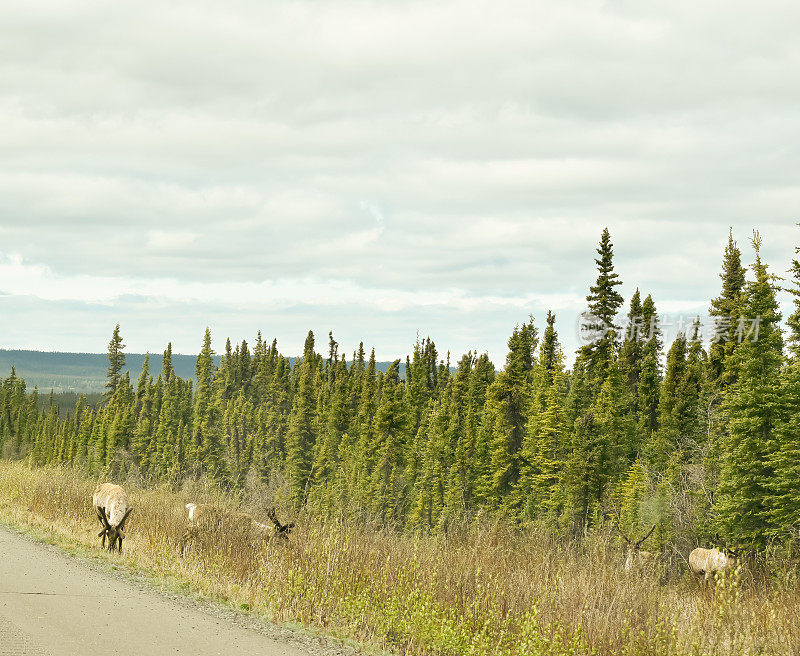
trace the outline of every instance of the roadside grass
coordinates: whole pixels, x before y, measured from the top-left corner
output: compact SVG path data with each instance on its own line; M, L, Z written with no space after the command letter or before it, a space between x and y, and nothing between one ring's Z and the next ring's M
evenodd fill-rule
M435 655L610 655L800 654L800 586L789 565L781 564L786 575L769 577L740 570L711 589L666 567L625 574L622 568L624 557L614 537L599 531L579 544L566 542L544 529L514 530L498 523L483 522L434 536L399 535L394 532L325 521L306 515L299 516L290 544L255 540L245 531L230 530L190 544L182 557L179 544L185 529L185 502L208 502L233 509L232 500L198 488L191 493L164 488L142 488L126 482L135 509L130 521L122 555L101 556L128 568L144 571L175 588L209 597L283 625L298 625L394 654ZM69 468L32 469L23 464L0 461L0 520L42 536L77 555L99 552L98 524L89 503L95 482Z

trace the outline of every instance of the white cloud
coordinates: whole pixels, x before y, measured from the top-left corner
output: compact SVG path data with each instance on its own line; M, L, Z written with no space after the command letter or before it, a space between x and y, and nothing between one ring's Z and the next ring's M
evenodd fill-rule
M42 2L24 6L0 5L0 122L0 249L21 256L0 261L0 287L16 295L4 308L9 323L26 331L31 345L49 342L53 323L23 309L22 297L41 303L104 304L80 310L81 322L125 306L129 297L148 300L171 317L154 337L155 316L129 311L127 333L163 342L184 329L185 303L203 304L203 320L224 322L238 305L236 331L275 309L270 320L302 335L315 306L328 323L381 334L387 351L429 329L441 343L503 351L513 323L547 307L576 312L594 276L594 246L604 225L611 229L626 297L636 286L653 295L659 308L702 308L719 290L717 275L729 224L750 258L746 239L753 225L763 230L766 259L780 275L788 266L797 238L799 143L800 45L795 34L800 6L787 2L698 2L461 0L372 3L341 1L117 4ZM105 346L77 333L65 337L64 348L100 350Z
M147 236L147 247L156 250L181 250L186 248L195 243L198 237L197 233L187 232L156 230L150 230Z
M493 306L509 306L523 309L532 305L552 307L578 307L581 301L579 297L561 294L529 294L522 296L475 296L462 289L450 289L435 291L411 291L358 285L352 281L322 280L311 278L237 282L233 281L217 282L191 281L165 278L57 275L47 265L28 263L18 254L4 255L0 252L0 295L28 296L47 301L72 301L110 305L126 296L139 296L169 303L203 302L221 306L288 307L297 305L348 306L358 304L392 312L427 306L438 306L465 311L487 309ZM172 240L175 236L161 233L156 237L160 240Z

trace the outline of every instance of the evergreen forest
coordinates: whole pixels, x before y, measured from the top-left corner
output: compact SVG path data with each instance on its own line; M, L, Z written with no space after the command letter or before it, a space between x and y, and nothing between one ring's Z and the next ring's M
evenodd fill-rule
M96 405L81 395L68 411L29 388L13 369L0 387L0 453L6 459L27 459L34 465L65 464L98 478L136 476L146 481L178 486L188 479L203 479L222 490L234 492L255 485L271 486L285 507L405 531L447 531L449 526L489 516L522 526L539 522L572 537L614 520L633 535L655 524L658 543L719 541L732 547L757 550L774 543L795 551L800 543L800 260L779 264L773 272L761 258L761 239L756 232L743 252L731 233L722 256L719 295L709 301L714 331L710 340L697 321L678 334L666 350L655 298L639 288L627 301L620 296L611 235L605 229L596 250L597 278L588 286L585 328L595 337L582 345L568 369L552 311L541 326L531 318L511 330L505 362L493 363L486 353L468 352L452 364L431 339L417 339L410 354L381 371L363 345L347 358L331 334L322 343L309 331L301 358L287 357L259 332L254 343L227 344L217 355L207 328L191 379L176 376L169 344L155 372L146 357L136 380L125 370L124 339L117 325L109 342L106 391ZM793 314L783 319L776 296L783 288L794 296Z

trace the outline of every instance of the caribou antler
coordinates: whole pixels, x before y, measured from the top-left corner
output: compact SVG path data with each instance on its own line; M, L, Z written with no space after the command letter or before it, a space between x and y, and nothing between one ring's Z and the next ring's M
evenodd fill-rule
M654 524L647 534L637 542L635 544L633 549L638 550L643 543L651 536L654 531L656 527L656 524Z
M632 544L631 540L628 538L622 530L620 524L620 515L618 510L614 509L614 514L616 515L616 519L613 522L614 526L619 533L621 535L628 545Z
M619 512L615 511L617 518L613 523L616 529L626 542L634 551L638 551L643 543L652 535L657 525L654 523L650 530L642 538L637 541L633 541L625 534L621 528L619 520L620 519Z
M282 524L277 518L275 508L273 507L267 511L267 517L274 523L277 535L283 538L288 539L289 534L294 526L294 523Z
M614 525L616 529L628 545L632 545L632 541L628 538L622 530L618 522L614 520Z
M97 514L100 519L103 526L102 530L98 533L98 537L100 537L107 533L111 528L107 517L105 511L105 507L97 507L96 510Z
M124 539L125 536L124 533L125 522L131 513L134 507L129 507L126 511L123 517L118 526L118 532L120 539Z

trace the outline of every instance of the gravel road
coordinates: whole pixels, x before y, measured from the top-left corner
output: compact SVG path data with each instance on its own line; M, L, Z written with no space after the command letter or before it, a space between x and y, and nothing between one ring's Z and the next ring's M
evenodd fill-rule
M0 655L49 656L162 656L171 654L214 655L304 656L343 653L338 647L324 647L316 640L255 621L217 606L159 592L151 585L133 576L110 571L104 566L70 557L60 549L39 543L0 525Z

